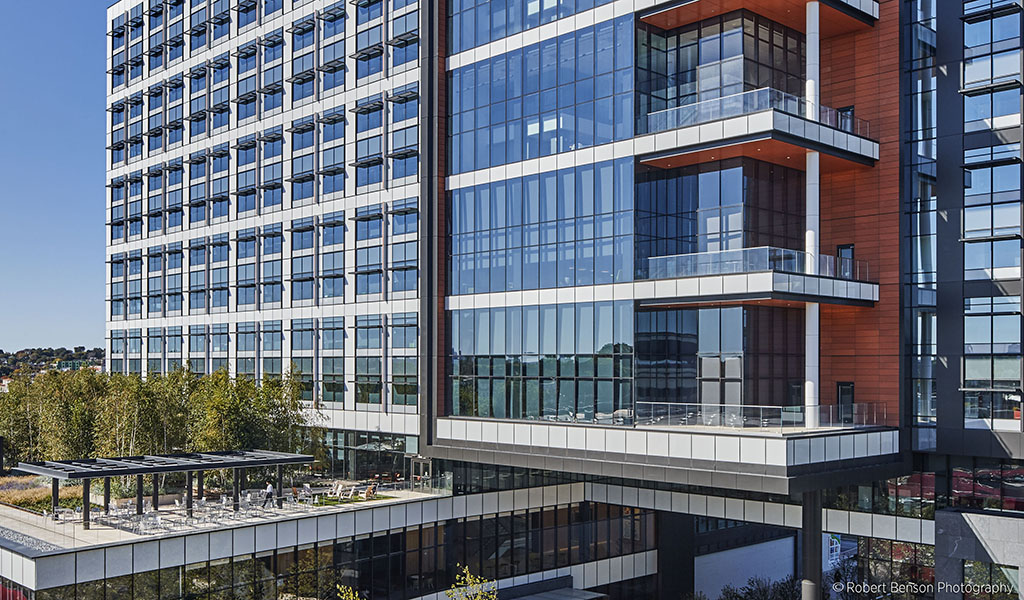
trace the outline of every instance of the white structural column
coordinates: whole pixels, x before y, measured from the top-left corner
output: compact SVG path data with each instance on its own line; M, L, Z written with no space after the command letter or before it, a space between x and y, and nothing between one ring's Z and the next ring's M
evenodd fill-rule
M820 17L820 6L818 1L809 1L806 5L806 46L805 50L806 56L806 73L805 84L806 116L809 120L818 121L818 108L820 100Z
M805 425L810 428L819 426L819 385L820 381L819 360L820 337L819 330L819 303L807 303L805 309L805 378L804 389ZM820 155L816 152L808 152L806 156L805 190L806 212L805 247L808 273L816 274L818 269L820 214ZM808 120L819 121L820 86L820 43L819 2L811 1L806 4L806 116Z
M819 323L820 304L816 303L805 303L805 380L804 387L805 425L810 428L819 426L819 346L820 342ZM819 229L820 179L819 153L810 151L806 157L806 226L805 247L808 272L817 273L817 260L819 253L818 233Z

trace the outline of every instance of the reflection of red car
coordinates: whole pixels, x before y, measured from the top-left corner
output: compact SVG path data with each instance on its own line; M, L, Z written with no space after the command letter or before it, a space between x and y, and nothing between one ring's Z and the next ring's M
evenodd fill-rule
M1024 467L1012 467L1004 464L1002 470L995 468L980 468L975 470L973 474L970 470L962 468L954 469L952 480L952 489L954 497L973 499L973 503L986 506L999 505L1004 509L1020 510L1024 508Z
M902 563L907 562L915 562L915 552L912 544L897 542L893 542L891 548L891 554L893 562L898 562Z
M1004 468L1002 485L1003 489L1003 508L1009 510L1024 510L1024 467L1018 467L1009 469Z
M28 600L28 597L21 591L6 587L0 583L0 600Z
M1000 474L997 470L989 469L978 469L974 481L974 496L985 499L994 499L998 500L1001 494L1000 486L1001 488Z
M905 481L899 483L902 478L890 479L887 482L889 497L910 498L921 498L927 500L934 500L935 496L935 472L915 472L907 477Z

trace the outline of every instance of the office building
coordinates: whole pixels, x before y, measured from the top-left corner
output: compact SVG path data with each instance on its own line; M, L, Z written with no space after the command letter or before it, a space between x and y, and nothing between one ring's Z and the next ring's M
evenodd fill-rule
M844 554L853 555L848 582L921 584L905 597L1019 598L1024 465L1021 419L1020 229L1021 109L1020 2L1003 0L705 0L431 1L210 0L140 3L124 0L109 8L108 327L110 371L147 374L178 368L260 378L299 368L308 398L322 400L337 470L357 478L394 470L448 476L450 497L408 498L389 507L280 519L248 525L120 540L112 547L25 549L0 540L0 575L9 589L91 593L102 580L137 586L166 563L169 577L225 590L223 565L270 558L264 571L286 579L301 553L324 557L316 582L342 577L375 599L428 597L447 588L440 553L508 587L562 585L623 598L662 598L715 589L706 579L727 559L753 576L760 566L738 558L753 543L784 556L807 598L824 597ZM117 567L113 551L141 558Z
M232 376L265 377L300 372L306 399L321 398L333 456L353 477L374 469L408 471L404 455L418 454L417 381L419 179L420 81L419 7L416 2L215 2L119 2L109 9L108 261L109 265L108 368L113 373L164 374L182 366L200 374L226 368ZM354 448L389 448L390 462Z

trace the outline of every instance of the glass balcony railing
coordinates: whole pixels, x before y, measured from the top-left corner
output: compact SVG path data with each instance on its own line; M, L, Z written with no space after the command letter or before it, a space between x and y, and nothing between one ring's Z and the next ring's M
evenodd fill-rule
M762 88L741 93L654 112L647 114L647 133L655 133L759 112L771 109L806 119L807 111L807 100L770 88ZM870 139L874 139L871 134L869 122L858 118L847 112L819 105L818 111L820 124L851 134Z
M886 405L874 403L835 405L820 405L815 407L795 406L778 406L653 402L637 401L635 409L635 422L637 426L691 427L770 430L779 431L814 428L808 426L808 411L812 411L810 416L817 416L817 428L850 428L884 426L888 425L888 413Z
M776 272L824 277L869 283L873 281L867 262L821 254L809 262L807 252L773 247L757 247L740 249L656 257L648 258L648 279L671 279L702 276L764 272Z

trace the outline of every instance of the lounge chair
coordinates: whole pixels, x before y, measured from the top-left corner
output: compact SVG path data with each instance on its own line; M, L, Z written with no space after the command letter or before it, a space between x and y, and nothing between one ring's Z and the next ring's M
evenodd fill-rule
M313 506L316 502L317 499L309 483L304 483L301 492L301 497L309 506Z
M339 499L343 496L343 491L344 485L340 482L335 482L327 494L328 497L333 498Z

